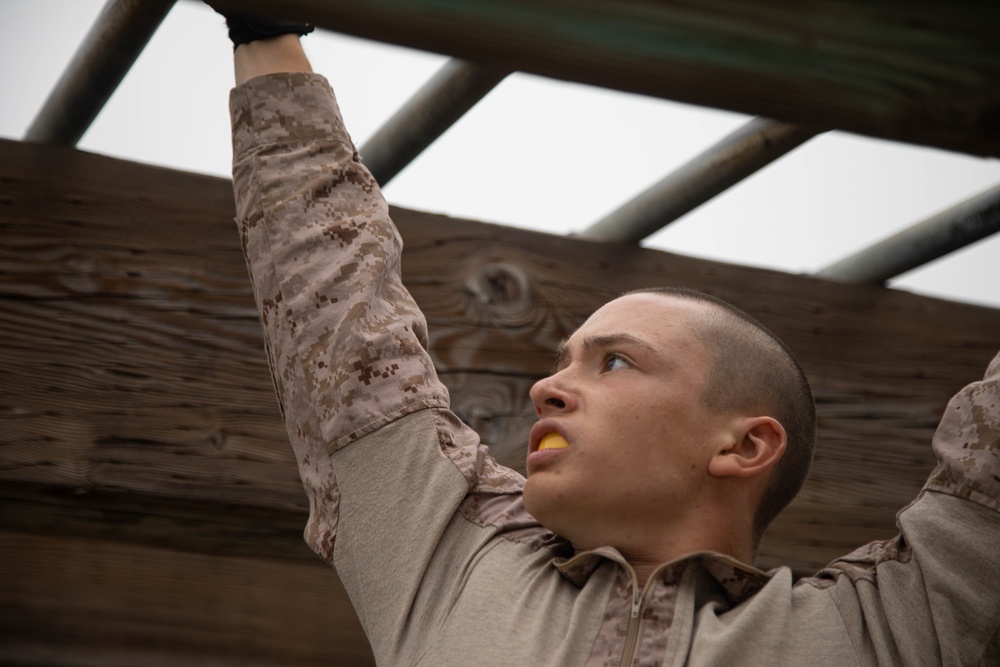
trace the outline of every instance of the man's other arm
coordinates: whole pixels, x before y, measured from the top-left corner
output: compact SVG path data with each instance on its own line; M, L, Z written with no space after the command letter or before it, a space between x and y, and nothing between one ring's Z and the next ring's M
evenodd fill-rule
M918 498L898 515L899 536L892 540L873 543L837 561L820 575L829 585L863 664L920 664L975 665L1000 664L1000 452L1000 354L991 362L983 380L968 385L950 401L932 441L939 462Z

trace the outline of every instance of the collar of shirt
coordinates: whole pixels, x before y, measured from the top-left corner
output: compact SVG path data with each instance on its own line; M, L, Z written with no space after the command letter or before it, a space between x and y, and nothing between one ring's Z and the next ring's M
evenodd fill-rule
M707 551L691 553L678 559L663 564L656 569L654 576L665 581L678 581L685 570L694 565L700 566L704 571L722 586L733 604L737 604L751 597L764 587L771 579L771 575L759 569L723 554ZM601 564L607 560L613 561L633 574L631 566L615 548L607 546L579 553L569 558L554 558L553 563L560 573L577 586L582 587Z

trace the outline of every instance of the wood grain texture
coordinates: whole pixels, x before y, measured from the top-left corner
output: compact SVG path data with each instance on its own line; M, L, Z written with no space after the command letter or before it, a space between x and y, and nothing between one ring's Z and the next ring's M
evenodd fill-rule
M4 575L0 582L0 661L4 664L127 667L138 665L236 665L284 667L332 664L345 667L373 666L372 654L339 580L322 565L200 555L108 541L33 535L0 531L0 550L4 555Z
M127 163L65 149L0 141L0 496L0 530L7 531L2 553L18 564L0 582L0 606L15 624L0 623L0 658L17 655L22 664L124 664L149 647L148 664L189 664L191 646L220 657L214 664L248 664L227 633L246 620L241 595L282 618L254 625L259 642L281 653L285 624L303 623L294 664L347 663L314 624L313 575L336 587L336 578L300 542L307 508L274 399L232 212L230 182ZM687 258L667 253L535 233L396 209L392 211L405 240L404 278L429 319L433 356L460 415L480 431L503 462L521 469L527 430L533 420L526 389L550 368L553 347L599 305L623 290L654 284L687 285L727 298L766 322L796 350L814 383L821 438L816 463L803 493L768 534L761 564L786 563L805 573L864 542L893 536L894 514L914 496L933 463L928 441L946 400L966 382L978 378L1000 343L1000 311L956 304L880 288L849 285ZM163 604L173 620L164 642L135 641L151 629L125 627L87 654L85 635L130 607L142 624ZM148 567L156 570L137 597L116 590L111 612L96 602L96 583L129 588ZM201 582L220 597L210 605L194 591L189 610L176 591L199 589ZM331 613L351 614L340 593L330 596ZM41 636L65 636L40 658ZM297 578L295 586L257 585L266 578ZM216 617L204 630L205 604ZM267 664L270 648L254 654Z
M1000 3L981 0L806 0L802 1L676 0L481 0L359 0L345 4L315 0L222 0L218 3L278 16L302 16L333 30L556 78L763 116L982 155L1000 155Z

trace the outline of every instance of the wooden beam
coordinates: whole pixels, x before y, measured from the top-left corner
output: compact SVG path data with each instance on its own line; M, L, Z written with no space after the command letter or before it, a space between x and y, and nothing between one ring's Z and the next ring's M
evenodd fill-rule
M247 513L304 515L305 501L277 413L238 240L231 226L232 206L228 181L173 172L60 149L1 142L0 173L5 185L0 254L0 353L5 371L2 400L6 444L0 479L18 485L18 498L37 487L117 499L121 493L191 505L241 507ZM684 284L727 297L765 321L795 348L813 378L820 407L822 448L815 479L842 481L861 440L878 439L888 459L931 461L925 440L949 394L980 373L1000 341L1000 312L878 289L692 259L651 250L558 237L395 209L394 214L406 240L405 279L428 315L436 363L454 395L457 410L483 431L504 463L521 468L525 433L533 419L526 388L549 368L553 346L601 303L623 290L654 284ZM847 513L869 505L869 492L885 500L884 528L891 529L891 515L920 484L924 473L904 465L876 488L842 487ZM842 550L853 538L822 528L802 539ZM809 504L818 521L843 519L840 510ZM775 558L799 553L791 543L772 553ZM871 484L883 471L868 468Z
M117 667L140 665L180 666L187 665L307 667L332 664L341 667L371 667L375 662L340 581L326 569L311 564L279 562L249 558L213 557L103 540L87 540L57 534L42 536L0 531L0 548L4 565L0 588L0 663L7 665L97 665Z
M109 159L64 148L0 141L0 430L0 529L25 541L17 567L61 568L100 568L104 553L128 554L151 548L162 558L222 571L248 559L273 573L307 567L336 579L300 542L307 506L279 417L235 227L230 182ZM534 421L526 389L549 368L553 347L595 308L622 290L655 284L687 285L730 299L773 327L799 354L814 384L819 409L820 442L816 465L802 495L774 526L764 544L762 565L786 563L805 573L869 540L894 535L894 513L914 496L934 462L927 442L945 403L955 390L980 375L1000 342L1000 312L886 290L704 261L645 249L559 237L393 208L406 243L403 277L428 316L433 354L459 414L481 432L501 461L522 469L527 428ZM35 608L20 580L0 583L0 608L26 611L16 634L47 635L46 614L70 610L84 628L94 589L81 569L44 611ZM171 578L159 578L136 604L154 607L174 591ZM341 614L348 604L341 595L330 602ZM250 586L232 576L219 586ZM218 599L231 600L247 593L235 590ZM134 646L123 636L114 651ZM260 628L262 644L277 642ZM219 618L220 629L237 621Z
M568 3L564 0L357 0L353 2L326 2L322 0L219 0L219 4L263 14L305 17L329 29L551 77L774 118L980 155L1000 156L1000 3L979 1L817 0L795 3L773 0L748 3L737 0L630 2L595 0Z

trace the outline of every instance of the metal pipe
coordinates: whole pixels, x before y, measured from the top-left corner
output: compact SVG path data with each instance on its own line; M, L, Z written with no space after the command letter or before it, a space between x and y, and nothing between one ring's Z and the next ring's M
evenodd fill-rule
M387 183L412 161L508 75L508 70L452 59L444 64L360 149L363 160L380 185Z
M108 0L56 85L25 135L25 141L72 146L78 142L111 96L173 5L176 0Z
M581 237L628 243L637 243L793 149L824 130L814 127L789 124L763 118L755 118L738 129L581 233Z
M1000 231L1000 186L997 186L894 235L870 247L820 270L816 275L823 277L867 284L883 284L890 279L942 256Z

